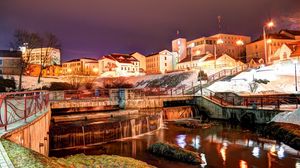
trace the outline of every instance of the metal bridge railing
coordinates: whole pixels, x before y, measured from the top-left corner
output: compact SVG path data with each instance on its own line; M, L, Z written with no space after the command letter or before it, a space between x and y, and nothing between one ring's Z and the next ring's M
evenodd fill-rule
M7 126L11 124L13 124L19 121L23 120L26 122L28 118L40 112L43 112L49 109L49 92L47 91L33 91L31 92L25 92L5 93L0 95L0 127L4 127L6 131L7 130Z

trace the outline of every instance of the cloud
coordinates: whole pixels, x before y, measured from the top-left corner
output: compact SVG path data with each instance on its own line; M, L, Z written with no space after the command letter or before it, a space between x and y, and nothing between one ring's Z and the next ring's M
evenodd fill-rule
M295 12L291 14L286 16L282 16L280 19L280 27L286 28L289 29L299 30L300 28L300 12Z

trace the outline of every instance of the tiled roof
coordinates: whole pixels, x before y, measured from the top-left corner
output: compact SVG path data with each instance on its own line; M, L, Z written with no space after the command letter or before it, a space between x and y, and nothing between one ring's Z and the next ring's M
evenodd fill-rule
M81 60L82 59L87 59L91 61L91 62L96 61L98 60L95 60L97 59L84 57L79 59L73 59L65 62L77 62Z
M292 35L300 36L300 30L292 30L284 29L279 32L281 33L283 31L288 33Z
M293 40L294 38L289 37L283 34L275 33L271 34L269 34L268 33L267 38L274 39L282 39ZM252 43L263 40L263 36L260 37L252 42Z
M193 56L192 61L198 60L202 58L208 54L200 54L202 55ZM188 56L186 57L179 62L179 63L190 62L191 60L191 56Z
M21 51L16 51L4 50L0 50L0 57L20 57L21 59L22 53Z
M108 58L106 59L110 59L116 61L120 63L125 63L140 62L137 59L130 55L126 54L112 53L114 54L106 55L108 56L104 56L100 59Z

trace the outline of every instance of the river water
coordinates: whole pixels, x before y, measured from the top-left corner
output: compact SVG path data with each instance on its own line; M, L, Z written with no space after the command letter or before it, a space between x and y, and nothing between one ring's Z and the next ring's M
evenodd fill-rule
M111 154L132 157L146 162L152 165L163 168L175 168L202 167L213 168L226 167L233 168L238 167L245 168L249 167L250 168L271 168L281 167L285 168L294 167L300 168L300 152L293 149L281 143L277 143L259 136L253 132L243 128L224 123L220 123L209 128L203 129L192 129L180 127L175 125L174 122L165 122L165 126L161 129L138 137L111 142L105 144L82 149L75 149L55 151L51 152L51 156L62 157L73 154L82 153L90 155ZM158 157L148 153L146 149L152 144L159 141L162 142L168 142L176 144L186 149L205 154L206 164L200 165L191 165Z

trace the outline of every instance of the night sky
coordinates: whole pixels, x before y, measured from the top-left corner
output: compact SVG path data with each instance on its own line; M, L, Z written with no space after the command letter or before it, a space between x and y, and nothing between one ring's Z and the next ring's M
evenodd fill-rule
M262 30L263 23L270 18L273 18L276 24L276 29L285 28L300 29L300 0L0 0L0 49L8 49L13 33L15 29L25 29L30 31L45 32L51 32L57 35L61 42L63 47L62 56L63 60L82 57L90 57L99 58L100 56L114 52L127 53L137 51L143 54L148 54L165 49L171 49L171 40L177 37L175 32L179 30L181 36L191 39L218 33L218 27L217 16L222 16L222 32L249 35L253 38L258 37Z

